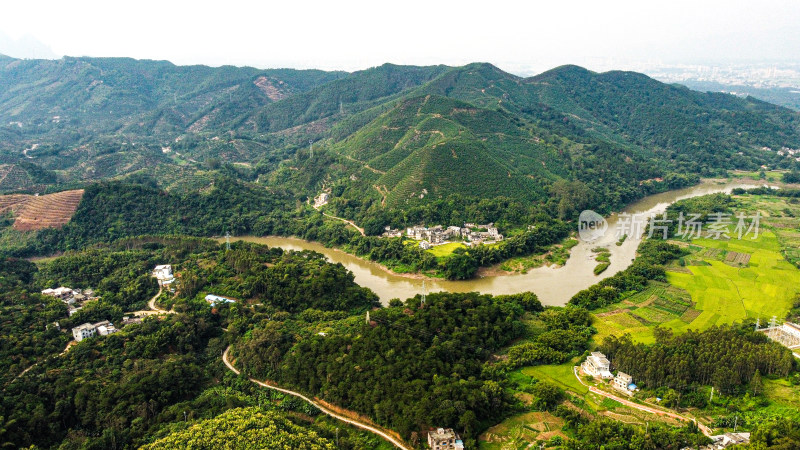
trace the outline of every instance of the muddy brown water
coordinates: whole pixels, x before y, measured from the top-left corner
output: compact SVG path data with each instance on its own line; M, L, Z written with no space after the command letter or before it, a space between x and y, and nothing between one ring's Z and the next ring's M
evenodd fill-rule
M564 305L576 293L627 268L633 261L641 236L630 235L621 246L617 246L620 214L616 213L606 218L609 226L604 235L591 243L579 240L579 244L572 248L567 263L562 267L545 266L530 270L525 274L488 276L462 281L452 281L424 278L427 293L438 291L467 292L474 291L491 294L510 294L530 291L535 292L544 305ZM332 262L342 264L355 275L355 281L360 285L369 288L376 293L385 305L392 298L406 299L423 291L423 279L388 272L380 265L349 254L343 251L326 247L318 243L296 238L270 236L266 237L244 236L234 238L289 250L312 250L323 254ZM701 184L688 188L671 191L646 197L630 205L621 212L639 217L663 212L670 203L687 198L722 192L729 193L735 187L752 187L754 183L745 181L724 182L706 181ZM594 275L593 271L597 264L592 251L596 247L606 247L611 254L609 268L599 276Z

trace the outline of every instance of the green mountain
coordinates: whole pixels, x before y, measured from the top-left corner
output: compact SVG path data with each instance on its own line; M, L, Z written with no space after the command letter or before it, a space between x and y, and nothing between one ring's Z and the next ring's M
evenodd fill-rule
M468 103L444 97L428 95L401 100L391 109L343 140L333 145L333 149L352 161L369 169L366 178L390 205L399 204L412 198L422 199L428 195L439 198L454 194L484 197L496 195L532 199L542 194L543 179L553 181L566 174L563 168L563 161L552 148L540 142L513 122L507 113L475 107Z
M373 208L417 205L454 196L476 200L501 196L517 200L562 203L564 196L585 198L580 202L608 209L653 192L685 185L698 176L718 175L729 169L755 170L762 165L789 168L797 162L762 149L800 148L800 114L756 99L693 91L630 72L595 73L576 66L563 66L528 79L515 76L484 62L461 67L384 65L352 73L174 65L161 61L141 61L119 58L65 58L55 61L0 60L0 163L9 167L27 161L26 172L48 174L49 185L73 185L105 179L143 176L166 188L187 192L207 188L217 171L305 198L328 187L363 215ZM3 190L40 189L45 184L4 184ZM312 159L309 140L317 150Z
M59 60L0 60L0 115L4 122L19 122L25 131L34 126L38 133L73 127L88 127L96 132L115 131L184 131L186 127L200 127L210 120L209 116L233 118L243 111L259 107L307 90L345 76L344 72L302 71L289 69L263 70L246 67L177 66L165 61L134 60L127 58L78 58L66 57ZM235 102L242 105L235 114L223 105Z

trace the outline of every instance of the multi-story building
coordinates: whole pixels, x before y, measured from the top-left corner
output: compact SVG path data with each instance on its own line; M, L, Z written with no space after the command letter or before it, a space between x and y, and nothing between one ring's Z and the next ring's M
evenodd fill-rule
M609 379L613 378L613 374L610 371L610 362L603 353L597 352L592 352L591 354L581 366L584 372L594 377L598 377L604 379Z

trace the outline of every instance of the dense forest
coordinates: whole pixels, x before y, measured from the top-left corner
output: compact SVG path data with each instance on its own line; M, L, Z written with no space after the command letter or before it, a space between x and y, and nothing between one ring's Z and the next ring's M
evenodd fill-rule
M0 362L3 366L3 424L0 440L18 446L54 447L62 444L72 448L134 448L154 437L181 430L178 421L209 419L229 408L258 406L264 400L238 384L222 365L219 358L227 339L221 328L229 326L233 329L252 320L254 310L242 303L260 301L255 317L289 315L287 311L307 310L319 314L337 314L338 308L362 310L376 305L375 295L352 282L352 275L340 265L326 264L320 255L306 253L294 254L246 243L236 243L230 251L214 241L182 237L134 238L65 255L43 264L40 271L30 262L5 259L2 267L4 290ZM170 300L183 313L147 318L143 322L124 325L119 333L85 340L63 352L71 327L87 321L110 320L119 326L124 312L142 305L157 289L149 275L154 263L171 262L191 278L199 266L204 267L203 280L228 293L262 283L269 285L271 294L268 298L251 291L240 303L213 309L195 293L178 290ZM68 318L65 303L36 293L41 288L62 283L77 288L93 288L100 299L88 303ZM274 399L267 407L313 414L304 403ZM346 448L361 447L362 434L342 432ZM273 424L258 419L266 427L291 428L282 417L269 417ZM335 430L327 427L315 429L329 439Z
M668 387L685 393L694 385L712 385L719 391L726 394L737 394L760 375L785 377L793 370L795 362L790 350L778 343L770 341L764 334L753 331L749 324L713 327L701 332L691 330L679 335L674 335L668 330L658 328L655 333L656 341L653 345L635 344L628 335L619 338L612 336L605 339L600 348L613 362L620 371L636 374L637 382L648 388Z
M339 221L330 220L297 199L235 180L227 176L215 178L215 188L202 195L186 195L168 192L146 185L115 182L96 184L87 188L72 220L60 230L47 229L36 232L24 239L14 239L19 233L8 226L4 231L5 253L15 256L28 256L82 248L93 244L111 242L121 238L145 235L168 235L219 236L228 232L234 235L273 235L296 236L343 248L352 253L383 264L402 272L429 271L451 279L472 278L479 267L492 265L511 257L544 252L547 248L568 236L570 227L566 222L551 218L540 209L526 208L521 203L502 198L471 203L463 199L452 203L438 202L431 206L414 210L397 227L415 223L418 218L444 218L445 211L463 210L461 218L466 220L467 214L488 221L498 217L503 225L521 227L525 224L534 224L494 246L478 246L441 260L415 246L406 245L399 239L385 239L378 236L362 236ZM389 215L367 221L365 226L379 235Z
M520 320L524 308L511 299L493 298L486 294L429 294L423 303L420 296L384 309L371 311L367 323L363 315L331 322L323 334L311 334L298 341L296 328L304 326L293 319L264 321L233 347L237 363L248 374L294 387L338 405L368 415L379 423L399 432L413 442L431 427L454 427L464 432L467 439L473 440L486 425L509 409L512 402L488 361L491 353L524 333L524 326Z
M686 251L659 239L644 240L631 267L575 295L565 308L543 307L532 293L504 296L438 293L379 304L376 294L355 284L353 273L313 252L290 252L237 241L227 247L207 237L227 234L295 236L337 247L400 272L418 272L454 280L474 277L479 270L513 257L546 253L569 236L582 209L610 212L646 195L693 185L702 177L726 175L730 169L784 168L783 182L800 182L800 167L783 149L800 148L800 116L795 112L750 98L691 91L630 72L595 73L575 66L560 67L534 77L520 78L488 64L419 67L386 65L352 73L193 66L118 58L65 58L55 61L0 59L0 193L46 193L69 189L86 189L74 215L64 228L25 232L13 229L14 208L0 216L0 447L86 449L177 448L201 441L210 448L377 448L385 444L375 436L333 421L298 399L256 387L246 376L268 379L369 417L420 447L430 427L453 427L474 447L479 434L518 412L548 412L564 421L571 439L547 444L572 449L627 449L680 448L708 443L695 427L640 426L579 414L570 393L551 382L520 376L521 367L576 362L591 348L595 333L590 312L666 279L664 266ZM797 367L789 352L742 324L677 335L657 328L655 344L638 344L628 337L606 339L600 347L620 369L635 374L642 387L664 395L665 404L703 407L701 387L759 402L762 377L784 377ZM399 238L379 238L385 227L466 223L495 223L507 238L495 245L459 249L443 258ZM797 448L800 424L792 414L747 423L753 431L751 448ZM671 218L690 211L729 212L735 204L729 196L719 195L678 202L667 210ZM41 289L60 286L93 290L97 297L70 315L64 302L39 294ZM72 326L110 319L121 331L68 346ZM160 289L149 273L156 264L172 264L179 278L173 288ZM130 323L121 321L155 297L158 306L170 311ZM221 362L220 356L229 345L242 376L233 375ZM320 211L309 201L323 190L332 197ZM229 296L234 303L208 305L205 294ZM366 233L324 216L323 212L355 221ZM773 195L800 197L799 190L783 189ZM35 263L18 258L57 255Z

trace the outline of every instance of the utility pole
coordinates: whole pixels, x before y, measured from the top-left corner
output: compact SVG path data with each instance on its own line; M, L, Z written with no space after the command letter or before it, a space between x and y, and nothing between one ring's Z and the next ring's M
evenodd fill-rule
M424 279L422 283L422 288L421 305L423 305L424 306L426 302L426 283Z
M367 311L366 316L366 324L369 325L370 323L370 313L371 312Z
M311 140L309 140L310 158L313 158L313 141Z
M230 251L230 240L231 236L229 232L230 231L226 231L226 236L225 234L226 242L226 251Z
M710 404L713 399L714 389L714 388L712 385L711 393L709 401Z

